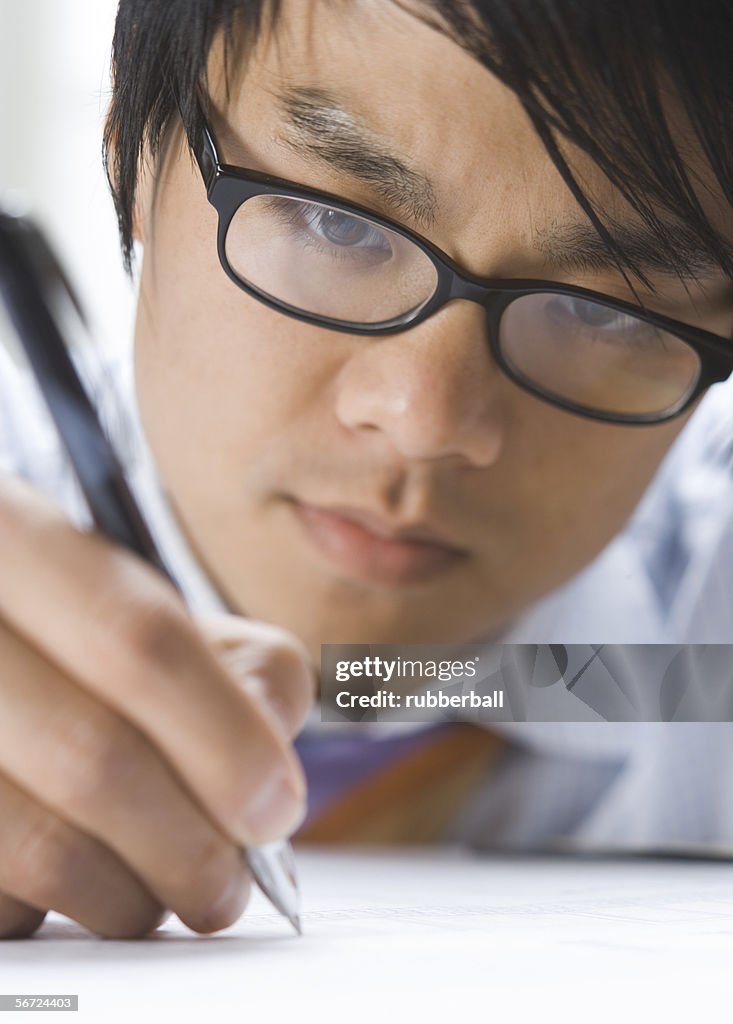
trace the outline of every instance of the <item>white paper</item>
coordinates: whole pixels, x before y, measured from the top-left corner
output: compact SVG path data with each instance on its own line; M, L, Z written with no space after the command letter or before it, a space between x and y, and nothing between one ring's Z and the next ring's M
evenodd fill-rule
M257 892L237 925L215 936L196 936L173 918L150 940L123 942L100 940L53 913L34 939L0 943L0 993L79 993L79 1012L73 1020L108 1021L375 1021L502 1021L609 1020L633 1024L648 1013L663 1021L698 1019L706 1006L716 1003L726 1020L731 1014L730 977L733 970L733 865L722 860L580 859L571 857L496 856L449 850L327 852L301 849L297 854L305 934L299 939Z

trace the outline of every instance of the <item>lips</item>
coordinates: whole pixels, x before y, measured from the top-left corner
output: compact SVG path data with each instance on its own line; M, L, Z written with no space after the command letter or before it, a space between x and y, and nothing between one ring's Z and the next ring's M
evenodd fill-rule
M424 582L447 571L466 557L467 552L444 539L437 531L425 526L392 524L370 511L341 506L321 507L293 500L293 511L307 539L321 557L350 577L377 584L395 585Z

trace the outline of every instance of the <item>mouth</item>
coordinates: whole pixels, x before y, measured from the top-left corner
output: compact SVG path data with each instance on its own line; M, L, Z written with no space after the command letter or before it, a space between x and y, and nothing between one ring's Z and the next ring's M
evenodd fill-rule
M329 563L351 577L369 583L395 586L428 581L446 572L468 556L468 551L451 543L430 527L420 524L395 524L368 510L339 506L322 507L291 499L293 513L311 547Z

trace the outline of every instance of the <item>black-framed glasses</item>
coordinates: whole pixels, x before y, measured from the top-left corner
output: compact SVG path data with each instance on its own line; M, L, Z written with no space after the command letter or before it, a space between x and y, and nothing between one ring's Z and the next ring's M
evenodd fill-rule
M585 417L623 424L658 424L681 414L712 384L726 379L733 371L733 341L628 303L578 286L538 280L478 278L462 269L448 255L424 237L364 207L296 183L221 162L215 137L201 110L202 132L192 147L206 187L208 200L218 212L218 254L222 267L234 283L269 306L299 320L343 332L372 336L397 333L418 325L455 298L481 303L487 313L489 346L497 365L517 384L545 401Z

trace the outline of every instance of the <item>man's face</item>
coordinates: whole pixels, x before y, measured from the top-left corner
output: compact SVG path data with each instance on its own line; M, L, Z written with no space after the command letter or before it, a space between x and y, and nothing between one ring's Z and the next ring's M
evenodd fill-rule
M371 339L304 324L269 308L239 289L225 276L216 255L217 220L194 164L177 133L158 175L157 190L143 186L141 222L145 248L136 339L136 377L142 417L167 489L197 553L239 612L293 629L315 653L322 642L449 642L496 635L536 599L578 572L621 529L686 417L659 426L631 427L592 422L552 406L521 390L498 370L487 347L485 314L478 304L458 300L407 332ZM225 101L221 57L211 54L212 96L219 112L214 124L224 161L290 179L368 206L427 235L467 270L488 278L542 278L578 284L621 298L634 299L617 269L575 269L547 240L587 224L511 92L452 42L388 0L349 4L285 2L275 39L262 39ZM281 95L301 89L312 98L335 97L342 109L321 124L321 144L358 127L382 154L388 151L431 184L436 214L428 230L336 158L314 155ZM716 299L716 280L687 291L675 276L651 273L658 291L649 307L720 333L731 333L733 312ZM593 165L574 152L571 166L611 215L629 218L628 211Z

